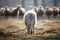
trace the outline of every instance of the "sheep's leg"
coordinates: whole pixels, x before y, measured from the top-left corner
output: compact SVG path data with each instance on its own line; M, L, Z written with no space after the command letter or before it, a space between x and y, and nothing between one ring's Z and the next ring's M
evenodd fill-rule
M54 20L56 17L57 16L53 16Z
M34 34L34 27L32 27L31 30L31 34Z
M34 26L30 27L30 33L31 35L34 34Z
M4 16L2 16L2 21L4 18Z
M30 27L30 35L32 35L32 27Z
M30 33L32 36L32 26L30 29Z
M60 13L59 15L59 21L60 19Z
M0 19L1 21L1 17L0 15Z
M34 26L33 28L33 31L32 31L34 35Z
M40 16L38 14L37 16L38 20Z
M8 16L6 15L4 15L4 19L7 20L8 18Z
M27 29L27 33L30 35L32 35L34 31L32 27L28 27Z
M48 20L50 17L51 16L48 16Z
M42 15L40 15L40 18L42 18Z
M2 20L2 16L0 16L0 20Z
M30 29L31 28L27 27L27 34L30 34Z

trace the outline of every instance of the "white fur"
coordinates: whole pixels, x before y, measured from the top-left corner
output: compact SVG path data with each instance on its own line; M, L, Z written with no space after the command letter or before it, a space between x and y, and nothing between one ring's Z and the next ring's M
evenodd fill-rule
M26 12L25 8L21 8L21 10L25 13Z
M24 16L24 20L25 20L25 16L29 14L31 14L35 15L35 25L37 22L37 16L35 11L33 10L27 10L29 11L25 12Z

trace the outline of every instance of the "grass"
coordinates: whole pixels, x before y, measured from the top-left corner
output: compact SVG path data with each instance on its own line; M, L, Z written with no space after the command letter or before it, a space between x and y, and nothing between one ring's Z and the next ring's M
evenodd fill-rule
M0 21L0 30L1 28L0 32L1 31L5 32L3 33L10 32L13 34L11 37L0 37L0 40L60 40L60 20L40 20L38 21L36 27L35 25L35 30L33 31L35 31L34 35L29 35L26 33L26 29L24 28L26 28L24 24L23 20L11 19L7 19L9 20L4 20ZM47 32L50 31L52 32ZM53 29L54 29L54 30L53 31Z

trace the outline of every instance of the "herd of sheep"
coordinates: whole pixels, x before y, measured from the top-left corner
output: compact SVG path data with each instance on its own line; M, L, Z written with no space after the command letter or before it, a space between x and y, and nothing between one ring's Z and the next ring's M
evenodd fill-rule
M60 16L60 8L58 7L46 7L40 6L38 7L32 7L32 9L36 12L37 16L37 18L41 17L42 18L45 14L49 20L51 18L49 17L58 18L56 17Z
M20 6L14 7L10 7L6 6L1 8L0 9L0 18L4 19L5 18L13 17L17 16L24 15L25 11L26 12L25 8L24 8Z
M27 29L27 33L30 34L34 34L34 27L37 22L37 20L39 17L43 17L43 15L45 15L49 18L48 19L52 16L55 18L59 15L60 17L60 8L58 7L41 7L43 6L35 7L31 7L27 12L26 9L20 6L14 7L10 7L6 6L1 8L0 9L0 15L2 18L6 18L18 16L22 16L24 20L25 25Z
M45 7L41 6L35 7L32 6L28 8L31 8L28 10L34 10L36 12L37 18L42 17L45 15L46 15L48 19L52 16L54 18L55 18L60 15L60 8L58 7ZM0 17L4 18L17 16L23 16L25 13L26 11L27 13L26 9L21 6L18 5L17 7L11 7L7 6L0 8Z

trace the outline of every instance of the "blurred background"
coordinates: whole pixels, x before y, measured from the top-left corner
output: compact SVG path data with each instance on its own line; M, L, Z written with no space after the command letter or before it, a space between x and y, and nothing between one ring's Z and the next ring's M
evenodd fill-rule
M59 8L60 4L60 0L0 0L0 7L8 6L15 7L17 5L21 5L27 9L28 11L29 7L30 6L40 6L41 5L45 7L48 6L58 6Z

